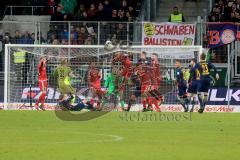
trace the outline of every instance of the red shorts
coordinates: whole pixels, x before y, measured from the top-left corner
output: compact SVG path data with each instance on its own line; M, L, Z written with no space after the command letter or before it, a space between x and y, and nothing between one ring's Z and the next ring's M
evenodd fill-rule
M160 88L159 87L159 85L152 85L151 88L152 90Z
M90 88L92 88L96 90L101 90L101 85L100 81L95 81L97 82L90 83Z
M47 80L39 80L39 85L40 91L47 91L48 85Z
M154 103L155 100L156 102L156 99L152 97L148 97L148 103L149 105L153 105Z

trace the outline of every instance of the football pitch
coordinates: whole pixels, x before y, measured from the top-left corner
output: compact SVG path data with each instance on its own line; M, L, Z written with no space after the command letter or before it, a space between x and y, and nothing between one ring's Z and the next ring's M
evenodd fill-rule
M58 118L53 111L0 111L0 160L162 160L227 160L235 160L239 159L240 154L240 114L236 113L206 113L202 114L194 113L190 115L190 113L160 113L139 113L133 112L129 113L121 112L111 112L97 118L87 121L64 121Z

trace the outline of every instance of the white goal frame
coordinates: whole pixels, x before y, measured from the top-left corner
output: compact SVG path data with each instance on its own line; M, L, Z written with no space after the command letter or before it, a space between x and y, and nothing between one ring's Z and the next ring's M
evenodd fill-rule
M8 109L8 80L9 82L8 75L8 70L9 58L8 53L9 55L9 49L12 47L37 47L42 48L46 47L53 48L66 48L70 49L79 48L84 48L88 49L97 48L101 49L104 48L104 45L37 45L31 44L33 45L27 44L6 44L5 47L4 66L4 108L5 110ZM198 50L200 54L201 52L202 54L203 50L202 46L162 46L145 46L137 45L133 45L132 44L131 49L137 48L136 49L142 48L140 49L189 49ZM131 51L127 49L122 49L118 48L112 51L107 51L109 52L122 51Z

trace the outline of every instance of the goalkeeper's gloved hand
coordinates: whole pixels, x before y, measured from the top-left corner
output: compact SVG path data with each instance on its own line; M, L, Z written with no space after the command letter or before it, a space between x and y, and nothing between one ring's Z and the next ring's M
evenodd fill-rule
M220 80L218 79L220 78L218 72L216 75L216 80Z

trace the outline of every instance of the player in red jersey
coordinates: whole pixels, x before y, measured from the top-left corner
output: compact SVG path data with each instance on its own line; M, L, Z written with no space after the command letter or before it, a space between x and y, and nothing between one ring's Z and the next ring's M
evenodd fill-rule
M118 83L119 87L118 89L120 98L121 106L122 110L126 110L124 108L124 100L127 104L127 111L129 111L133 102L133 94L131 89L130 89L132 86L131 76L133 75L133 66L131 58L131 54L130 54L118 52L114 55L113 62L113 64L116 65L120 64L121 68L119 70L120 73L117 79L118 79L120 83Z
M48 86L47 79L48 81L47 76L46 66L47 64L47 60L45 56L42 56L39 61L38 68L38 79L40 91L40 95L38 100L36 102L35 106L38 111L39 107L39 101L41 103L41 107L40 108L43 110L45 110L44 104L47 91Z
M152 82L152 85L153 89L158 89L160 87L162 79L162 77L160 69L160 65L158 61L158 55L155 53L153 53L151 57L152 61L150 66L151 70L150 73L151 71L152 80L151 78Z
M100 106L100 102L102 98L104 93L101 89L101 84L102 74L95 62L91 62L90 66L89 67L88 73L87 77L88 75L88 80L90 91L92 95L92 101L91 99L92 106L96 100L94 99L97 98L98 98L97 105L98 109Z
M147 110L147 106L149 94L148 92L150 91L151 87L151 77L148 64L144 63L140 63L136 66L135 71L135 72L138 76L140 80L141 86L141 92L143 108L143 111L146 111Z
M150 96L149 99L149 105L154 105L156 109L156 111L160 111L159 104L163 101L163 97L159 90L160 84L161 86L162 77L160 69L160 65L158 61L158 55L155 53L153 53L151 57L152 62L151 62L150 66L151 82L151 91L149 91Z
M113 60L113 64L115 65L119 62L122 67L121 77L122 76L124 77L122 78L128 79L130 78L133 72L132 62L130 56L131 55L120 53L122 52L117 52L114 56Z

